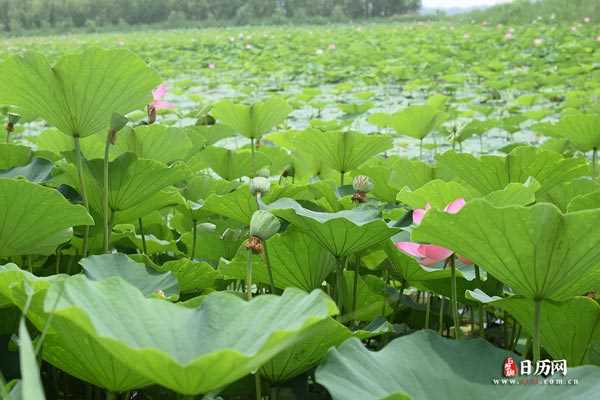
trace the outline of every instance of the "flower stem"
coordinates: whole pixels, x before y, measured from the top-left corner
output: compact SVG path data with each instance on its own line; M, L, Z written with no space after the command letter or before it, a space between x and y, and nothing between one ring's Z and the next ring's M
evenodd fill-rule
M260 374L258 371L255 373L255 377L256 395L256 400L260 400L262 399L261 380Z
M252 260L252 250L248 248L248 256L246 274L246 300L250 301L252 298L252 275L253 271Z
M109 217L109 193L110 189L109 184L109 163L110 147L111 143L110 140L111 134L110 130L107 135L105 146L103 169L103 176L104 180L103 189L103 200L104 222L104 249L105 253L109 253L110 240L109 229Z
M88 199L86 193L85 181L83 171L83 165L81 148L80 141L80 137L77 135L72 138L74 138L74 142L76 161L76 165L78 173L79 184L80 188L80 194L85 207L89 212L89 204ZM87 257L88 251L89 229L89 225L85 225L84 228L83 246L82 253L83 258Z
M441 336L443 332L444 318L444 306L445 300L443 296L440 296L440 300L439 319L439 333Z
M339 257L337 258L336 281L336 302L339 312L339 319L343 314L343 288L344 276L343 278L344 267L343 263Z
M541 306L541 300L535 298L534 303L534 310L533 333L533 363L536 364L538 360L540 360L541 347L540 340L540 328Z
M426 302L426 306L425 325L425 329L429 329L430 325L430 316L431 302L431 298L432 298L431 294L427 292L425 295L427 297Z
M271 294L275 294L275 287L272 268L269 257L267 241L265 239L263 242L263 249L265 264L266 264L269 277L270 289Z
M138 220L140 233L142 241L142 246L143 254L146 255L148 254L145 236L143 228L143 223L142 218L139 218Z
M360 261L357 256L355 267L353 283L353 289L352 314L354 315L356 311L357 303L358 280L359 278L359 263ZM385 306L385 301L384 304Z
M451 271L451 281L452 303L452 309L454 328L455 338L460 340L461 336L460 321L458 311L457 286L456 271L454 255L452 255L449 260Z
M197 222L194 218L192 221L193 226L192 227L193 240L192 243L191 259L193 260L195 257L197 241Z

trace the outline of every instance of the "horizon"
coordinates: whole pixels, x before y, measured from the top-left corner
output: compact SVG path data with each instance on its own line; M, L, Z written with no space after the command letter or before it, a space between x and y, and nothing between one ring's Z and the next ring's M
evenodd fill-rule
M460 8L483 7L488 7L500 4L511 3L514 0L422 0L422 8L446 9L451 8Z

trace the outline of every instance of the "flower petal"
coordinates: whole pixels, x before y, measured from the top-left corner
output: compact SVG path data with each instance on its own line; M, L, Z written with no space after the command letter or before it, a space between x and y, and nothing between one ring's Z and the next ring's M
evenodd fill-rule
M394 244L396 245L395 246L402 251L407 254L414 257L420 257L424 256L419 252L419 248L422 246L420 244L411 242L398 242Z
M424 209L414 209L412 215L413 223L417 225L419 225L421 222L427 211Z
M153 99L156 101L161 100L167 92L167 88L166 84L160 84L159 86L152 91Z
M170 109L175 108L175 105L171 103L164 101L160 100L156 100L152 102L152 104L157 110L162 109Z
M445 207L444 211L451 214L455 214L459 212L464 206L466 202L464 198L459 198L450 203Z
M422 255L423 259L421 262L424 265L432 265L439 262L443 261L452 255L453 253L452 251L443 247L432 245L420 245L418 251Z

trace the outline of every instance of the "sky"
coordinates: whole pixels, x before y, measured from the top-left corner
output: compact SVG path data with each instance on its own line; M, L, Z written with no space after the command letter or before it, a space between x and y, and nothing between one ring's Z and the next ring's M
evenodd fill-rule
M423 6L429 8L438 8L461 7L482 6L486 6L497 4L510 2L512 0L422 0Z

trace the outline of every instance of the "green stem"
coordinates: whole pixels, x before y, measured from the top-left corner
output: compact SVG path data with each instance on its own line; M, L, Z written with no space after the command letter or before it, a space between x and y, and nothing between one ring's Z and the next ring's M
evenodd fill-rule
M61 256L62 253L60 249L59 248L56 252L56 257L55 270L55 274L59 274L60 270L60 266Z
M422 160L423 160L423 138L421 138L419 142L419 159Z
M275 287L272 268L269 257L267 241L265 241L267 240L263 241L263 248L265 264L266 264L269 277L270 289L271 294L275 294Z
M344 276L343 278L344 267L342 261L338 256L337 260L336 279L336 303L339 311L339 315L338 319L341 319L343 312L343 294Z
M596 148L593 149L592 158L592 177L594 177L594 179L597 175L597 157L598 149Z
M143 223L142 218L139 218L138 220L140 233L142 241L142 244L143 254L146 255L148 254L145 236L143 228Z
M252 260L252 250L248 248L248 256L246 274L246 300L250 301L252 298L252 275L253 271Z
M129 400L131 396L131 391L126 391L128 392L125 392L123 396L123 400Z
M439 333L441 336L443 332L444 318L444 306L445 300L443 296L440 296L440 300L439 319Z
M426 302L426 308L425 325L425 329L429 329L430 325L430 318L431 298L431 294L427 293L426 294L427 299Z
M104 221L104 249L105 253L109 253L109 245L110 247L109 238L109 217L110 219L109 210L109 193L110 189L109 184L109 166L110 144L111 146L110 139L111 134L110 131L107 135L105 146L103 170L103 176L104 180L103 189L103 199Z
M197 241L197 222L194 218L192 221L193 224L192 229L193 238L191 256L192 261L195 257Z
M345 173L346 172L342 171L340 173L340 186L343 186L344 184L344 179Z
M357 256L353 280L353 293L352 310L352 314L354 315L356 311L357 301L358 281L359 275L359 260Z
M383 277L384 281L383 292L383 299L384 299L382 307L382 311L381 313L382 317L385 317L385 312L387 300L387 294L386 289L389 285L389 274L388 269L386 265L384 265L383 268Z
M262 400L262 394L261 379L260 374L258 371L255 373L255 377L256 395L256 400Z
M478 308L479 332L479 336L484 336L485 329L485 325L484 316L485 316L484 307L481 303L477 306ZM475 272L477 283L478 281L478 286L481 287L482 283L479 266L475 265Z
M540 359L541 348L540 339L540 328L541 306L541 300L535 298L534 303L534 311L533 334L533 363L535 366Z
M28 271L31 273L33 273L33 269L32 256L30 255L28 255L27 258Z
M452 309L454 328L455 338L460 340L461 336L460 321L458 311L458 303L456 271L454 256L453 254L449 259L450 260L451 276L452 305Z
M521 325L519 324L518 323L516 333L513 341L511 345L510 351L513 352L514 352L517 344L519 340L521 332Z
M114 392L107 391L106 394L106 400L117 400L117 394Z
M77 135L73 137L74 139L74 143L76 160L76 164L78 175L80 190L80 194L85 207L89 212L89 204L86 192L85 181L83 171L83 165L81 148L80 141L80 137ZM83 246L82 253L83 258L86 258L88 253L89 227L89 225L85 225L84 228Z
M252 166L252 176L255 176L257 171L256 172L255 155L255 140L254 138L250 138L251 142L251 148Z

